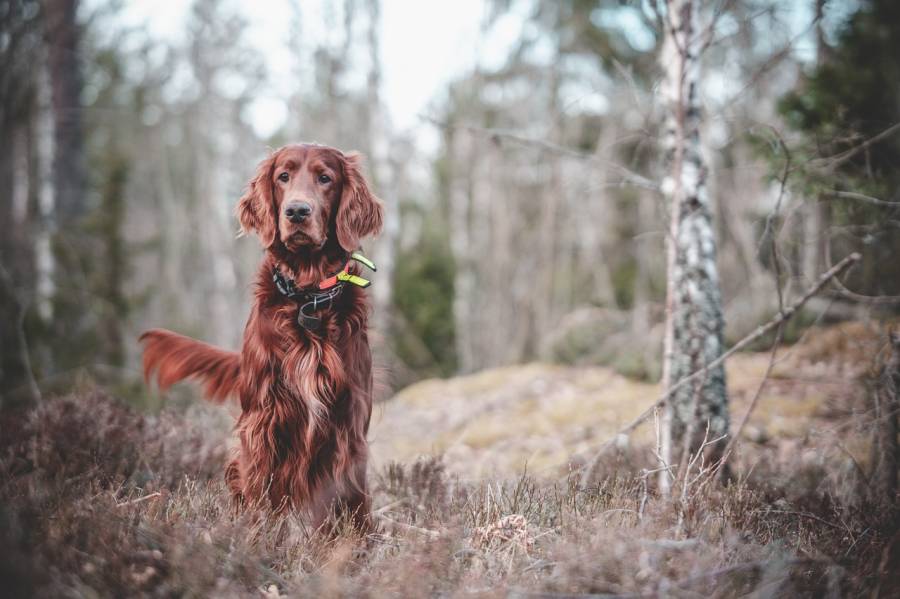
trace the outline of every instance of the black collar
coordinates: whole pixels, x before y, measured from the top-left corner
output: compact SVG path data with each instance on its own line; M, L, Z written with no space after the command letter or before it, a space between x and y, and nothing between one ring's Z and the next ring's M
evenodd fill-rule
M273 281L280 294L300 304L297 321L302 328L316 332L321 328L321 317L314 314L320 310L332 307L334 301L342 292L345 284L350 284L363 288L370 286L370 281L350 272L351 261L356 261L375 272L376 266L358 250L349 253L349 257L339 271L310 288L302 289L297 289L294 281L281 272L280 263L276 263L273 268Z
M345 283L339 280L332 286L324 291L317 288L301 289L297 288L294 281L282 273L277 263L273 268L273 281L277 290L285 297L300 304L298 312L297 321L302 328L315 332L320 332L322 320L316 312L332 307L334 301L341 293Z

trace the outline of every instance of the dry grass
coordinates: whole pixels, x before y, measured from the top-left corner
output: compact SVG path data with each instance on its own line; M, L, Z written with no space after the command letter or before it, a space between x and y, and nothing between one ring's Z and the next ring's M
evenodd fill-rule
M753 442L742 444L734 467L739 479L724 487L702 477L674 500L657 496L651 453L640 439L602 458L590 485L553 467L553 460L532 477L498 454L518 451L517 437L549 438L558 431L560 456L579 443L604 441L602 434L654 396L653 386L632 387L607 371L531 366L420 386L388 405L375 429L375 452L388 446L388 431L400 447L412 437L452 453L453 444L468 444L468 467L460 457L412 459L378 465L371 474L380 529L361 540L348 531L333 539L317 536L296 515L272 519L232 514L221 477L228 437L227 417L205 406L147 417L98 392L51 399L31 413L0 422L0 530L4 545L0 582L6 596L338 596L637 597L900 596L900 541L897 505L876 504L868 490L866 395L851 382L842 387L805 383L805 368L816 369L821 361L802 354L805 366L779 372L753 421ZM730 370L738 413L758 369L758 356L742 356L748 371ZM399 407L435 408L436 397L452 404L425 423L420 412L393 412ZM614 414L592 415L573 423L588 407L599 411L607 398ZM498 475L480 480L476 474L486 459Z

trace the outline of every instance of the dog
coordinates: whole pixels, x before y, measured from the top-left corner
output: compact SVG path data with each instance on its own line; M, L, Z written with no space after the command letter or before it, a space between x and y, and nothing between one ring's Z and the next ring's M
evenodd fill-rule
M366 486L367 434L373 402L373 372L367 325L370 310L364 289L368 284L361 266L374 267L359 251L361 238L381 232L384 208L362 175L359 155L316 144L282 146L262 162L235 210L243 233L256 233L265 251L255 282L252 308L246 325L240 352L232 352L159 328L142 333L144 380L156 378L162 391L183 378L203 382L205 396L216 403L237 396L242 410L236 424L239 446L224 475L237 506L265 506L276 512L287 509L307 511L317 527L332 517L347 517L362 531L370 526L370 498Z

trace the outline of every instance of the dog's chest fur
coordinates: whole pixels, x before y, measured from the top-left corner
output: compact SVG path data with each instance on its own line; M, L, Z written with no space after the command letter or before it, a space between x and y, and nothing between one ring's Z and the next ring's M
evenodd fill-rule
M297 325L297 304L282 303L263 312L262 318L268 318L277 333L277 342L267 345L267 361L272 373L275 392L270 394L262 409L268 413L271 428L279 432L273 440L281 451L296 451L303 454L314 450L321 444L331 442L331 437L349 433L351 411L347 404L352 398L350 393L353 382L348 379L347 362L349 358L348 346L353 336L358 335L365 325L365 305L358 291L348 289L335 301L335 306L322 314L322 328L320 332L310 332Z

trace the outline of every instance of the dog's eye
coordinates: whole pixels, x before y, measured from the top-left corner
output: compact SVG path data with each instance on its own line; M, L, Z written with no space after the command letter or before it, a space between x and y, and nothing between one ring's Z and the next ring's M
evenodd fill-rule
M289 173L287 172L283 172L279 175L278 180L282 182L288 182L289 178Z
M324 174L320 174L318 178L318 182L323 185L331 182L332 180L328 175Z

